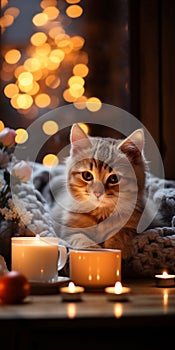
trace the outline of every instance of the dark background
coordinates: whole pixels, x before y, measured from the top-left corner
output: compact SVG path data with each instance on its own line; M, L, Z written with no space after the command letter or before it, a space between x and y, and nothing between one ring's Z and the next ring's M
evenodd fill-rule
M139 119L148 130L157 144L162 156L166 178L175 179L174 151L175 147L175 94L174 90L175 78L175 2L171 0L114 0L102 1L84 0L80 2L84 10L84 15L75 25L77 31L82 32L86 40L86 50L89 56L89 74L86 80L87 95L99 97L101 101L124 109ZM11 109L1 89L1 118L7 126L16 127L27 127L31 121L27 120L17 112ZM29 15L38 11L39 1L35 1L36 8L32 5L26 10ZM22 27L22 32L27 33L28 26L25 31ZM1 46L3 47L4 42L2 37ZM62 99L61 106L66 103ZM19 40L24 40L22 34ZM40 114L46 113L42 109Z

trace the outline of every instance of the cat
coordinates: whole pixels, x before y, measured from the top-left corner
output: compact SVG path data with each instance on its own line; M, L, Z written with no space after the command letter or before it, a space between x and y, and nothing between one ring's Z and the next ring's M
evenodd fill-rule
M54 223L56 233L67 242L69 246L78 248L89 247L117 248L122 250L123 257L127 257L131 254L130 241L136 234L137 226L144 210L146 199L145 186L146 176L149 172L148 163L144 155L144 147L145 141L144 132L142 128L136 130L124 139L118 139L90 136L81 128L79 124L73 124L70 133L70 154L65 160L65 172L63 178L63 182L59 184L59 190L54 203L51 213ZM149 206L150 212L155 209Z

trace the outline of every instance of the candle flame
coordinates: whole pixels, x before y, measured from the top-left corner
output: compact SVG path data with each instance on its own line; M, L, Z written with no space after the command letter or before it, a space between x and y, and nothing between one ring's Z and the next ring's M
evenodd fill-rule
M168 273L165 271L164 270L162 274L163 278L167 278L168 277Z
M70 292L72 293L75 292L75 284L73 282L69 282L69 283L68 287Z
M115 288L114 286L115 292L116 294L120 294L122 291L122 286L121 282L117 281L115 284Z

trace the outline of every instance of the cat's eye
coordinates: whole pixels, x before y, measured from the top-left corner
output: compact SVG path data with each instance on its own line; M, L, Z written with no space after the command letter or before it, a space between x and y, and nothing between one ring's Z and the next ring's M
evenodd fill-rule
M83 171L85 172L82 172L82 176L84 180L89 181L93 180L93 176L91 172L87 171Z
M107 180L107 183L112 184L117 184L119 182L120 178L120 177L115 174L113 174L109 176Z

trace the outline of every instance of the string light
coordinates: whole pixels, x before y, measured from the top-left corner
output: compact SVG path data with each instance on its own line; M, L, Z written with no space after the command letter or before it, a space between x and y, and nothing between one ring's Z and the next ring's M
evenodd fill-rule
M67 8L59 8L59 2L55 0L41 0L40 5L41 10L34 15L32 20L35 30L28 39L28 43L25 50L14 47L9 48L4 45L4 60L1 73L1 78L6 83L4 89L4 94L10 101L11 106L28 119L35 106L35 112L33 115L36 116L42 108L52 109L58 107L60 102L59 94L64 99L66 103L74 103L75 108L82 109L86 108L93 112L97 111L101 106L100 99L86 98L85 79L89 72L88 63L88 54L83 50L85 43L85 39L80 35L72 35L68 34L63 26L64 22L63 17L69 19L70 23L83 15L83 10L80 0L67 0ZM13 25L15 19L23 13L16 7L8 7L8 1L4 1L2 8L6 8L0 20L0 24L2 29L2 35L8 26ZM64 69L66 69L66 80L65 75ZM51 91L54 90L54 95Z
M59 2L55 0L44 0L40 1L40 6L41 10L34 14L30 24L34 27L33 33L29 35L25 48L10 44L3 43L3 36L7 28L13 25L17 17L22 16L22 9L10 6L10 1L6 0L2 0L1 6L3 14L0 19L0 23L3 47L2 54L1 79L4 85L3 91L5 96L9 101L12 108L18 111L19 114L25 118L31 120L38 117L40 112L42 113L43 109L51 110L58 107L61 103L63 98L66 104L73 103L76 109L87 109L93 113L101 108L101 102L97 97L86 97L86 78L89 74L88 59L88 55L84 48L85 46L85 38L79 33L70 34L66 30L72 23L83 15L83 9L81 5L81 0L66 0L64 5L59 8ZM54 120L49 120L42 125L42 132L48 135L54 135L59 129L58 125ZM46 154L42 161L45 166L49 167L53 167L59 164L59 160L56 154ZM16 131L16 144L23 144L28 141L29 135L26 130L19 127ZM0 121L0 132L5 127L3 121ZM82 128L88 132L88 126L82 123Z

